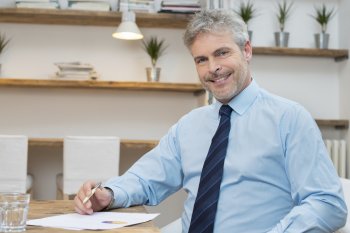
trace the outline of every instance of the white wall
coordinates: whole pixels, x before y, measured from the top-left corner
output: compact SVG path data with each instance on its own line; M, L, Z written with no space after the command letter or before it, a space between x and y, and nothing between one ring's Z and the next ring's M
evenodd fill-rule
M340 103L340 116L343 118L350 119L350 90L349 92L350 84L350 62L343 62L339 68L340 72L339 78L340 80L340 100L339 105ZM339 21L345 23L340 24L339 29L339 43L341 47L350 50L350 28L348 23L349 21L350 2L345 0L341 0L341 6L339 9ZM350 135L349 130L347 136L347 140L349 143ZM348 143L348 154L350 150ZM350 166L350 164L347 165Z
M1 112L0 133L15 133L26 134L33 137L60 137L70 134L112 135L116 134L124 138L141 139L159 139L178 118L186 112L197 106L197 101L188 94L163 93L153 92L148 93L127 91L29 88L0 88L0 100ZM34 25L1 23L0 30L12 38L10 45L4 54L0 56L2 67L2 77L25 78L48 78L56 72L55 62L79 61L93 64L103 80L136 81L146 81L145 68L151 63L138 42L121 41L113 39L111 35L115 28L107 27L49 25ZM337 63L330 58L316 58L269 56L255 55L251 64L253 76L261 86L276 94L298 101L308 109L315 118L335 119L340 118L350 118L349 94L348 90L350 69L348 60ZM169 45L167 52L159 61L159 65L162 69L161 82L198 82L196 73L192 59L182 42L183 29L157 29L141 28L142 32L147 36L154 35L164 38ZM36 173L36 194L39 199L50 199L55 197L54 175L62 169L62 151L45 148L32 148L30 152L29 170ZM295 0L293 14L285 29L291 33L290 47L314 47L313 34L319 32L319 27L310 16L314 11L314 6L322 2L315 0ZM254 32L253 46L273 46L273 32L277 30L277 24L275 20L276 2L268 0L255 1L259 10L259 16L251 22L250 27ZM345 0L339 1L327 1L328 5L336 4L338 15L330 22L328 31L331 33L330 48L342 48L349 49L350 34L348 24L349 1ZM162 226L167 221L176 217L181 210L181 203L185 195L181 192L178 197L172 200L159 208L154 210L166 213L158 223ZM132 152L130 157L123 158L124 168L136 160L141 152ZM225 4L232 6L240 1L236 0Z
M66 135L117 135L125 139L152 139L156 140L166 133L170 125L174 124L182 115L197 106L197 100L192 93L154 92L130 91L102 90L47 88L12 88L0 87L0 97L1 115L0 128L2 133L13 134L19 134L24 133L31 137L62 137Z
M125 41L112 38L112 33L117 28L109 27L80 26L43 25L1 24L1 31L5 32L12 39L7 50L1 58L1 63L3 64L2 77L47 78L53 75L58 70L54 63L61 62L79 61L92 64L100 75L102 80L146 81L146 76L145 67L150 66L151 62L143 50L139 41ZM154 35L164 38L169 46L164 56L160 58L158 66L162 67L161 80L165 82L181 82L192 83L197 81L197 76L190 56L182 42L181 34L184 30L168 29L157 30L155 29L141 29L145 36Z
M12 39L11 43L7 50L0 58L3 65L2 72L2 77L43 78L48 78L58 70L53 64L57 62L80 61L93 64L103 80L115 80L146 81L145 68L151 63L138 42L122 41L113 39L111 35L115 28L106 27L43 25L1 24L1 30L7 33ZM275 93L300 102L312 113L315 118L339 118L339 68L346 62L336 63L331 58L318 58L254 56L252 63L253 77L265 88ZM197 77L192 59L182 42L183 29L148 29L142 28L142 32L147 36L156 35L166 39L169 47L166 53L159 61L159 66L163 68L161 80L165 82L197 82ZM314 13L314 6L321 3L317 0L295 0L292 13L285 29L291 33L289 47L314 47L313 34L320 31L319 27L310 15ZM274 46L273 32L277 30L277 23L275 18L276 2L268 0L255 1L258 12L258 16L250 22L250 28L254 31L253 40L253 46ZM331 35L330 48L339 48L339 34L338 17L334 17L329 24L328 30ZM233 8L238 1L226 1L226 6ZM338 1L333 1L327 5L338 5ZM313 86L313 94L309 95L310 86ZM321 101L324 108L318 108Z

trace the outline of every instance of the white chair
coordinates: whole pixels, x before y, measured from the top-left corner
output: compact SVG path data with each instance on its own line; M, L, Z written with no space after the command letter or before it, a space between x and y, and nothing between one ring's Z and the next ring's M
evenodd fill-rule
M33 176L27 173L28 147L28 137L21 135L0 135L0 192L25 192L32 193L33 180Z
M57 199L70 199L71 195L74 195L85 181L89 180L100 181L104 181L114 176L119 175L120 145L120 139L117 137L105 137L99 136L95 137L87 136L68 136L64 138L63 165L63 173L56 175L57 193Z
M344 195L345 201L347 205L348 209L349 212L350 210L350 180L348 179L340 178L342 184ZM350 233L350 213L348 213L346 225L342 228L337 231L337 233Z
M182 225L181 218L179 218L165 226L161 229L161 233L181 233L182 231Z

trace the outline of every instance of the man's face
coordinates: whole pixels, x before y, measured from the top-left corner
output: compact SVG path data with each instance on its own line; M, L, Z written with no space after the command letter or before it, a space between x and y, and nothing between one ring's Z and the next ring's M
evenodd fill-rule
M228 103L231 99L242 91L251 81L250 73L248 69L248 62L250 61L252 53L251 43L247 41L242 52L238 45L234 42L231 34L225 31L218 33L204 33L197 35L197 36L190 50L195 62L197 71L201 82L206 89L212 92L213 96L219 101L223 103Z

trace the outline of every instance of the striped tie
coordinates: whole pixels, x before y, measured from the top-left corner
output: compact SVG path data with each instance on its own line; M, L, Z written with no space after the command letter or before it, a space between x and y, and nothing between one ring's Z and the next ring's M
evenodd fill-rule
M216 132L212 140L202 171L197 195L193 210L191 222L189 229L189 233L211 233L213 232L218 200L220 191L220 187L223 173L223 166L227 150L228 140L231 125L230 120L232 109L229 105L222 105L219 112L221 116L220 122Z

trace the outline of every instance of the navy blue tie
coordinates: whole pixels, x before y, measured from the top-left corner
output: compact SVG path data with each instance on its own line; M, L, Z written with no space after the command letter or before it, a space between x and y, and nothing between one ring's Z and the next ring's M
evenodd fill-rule
M202 171L197 195L194 206L190 225L189 229L189 233L212 233L213 231L218 201L220 192L220 188L223 172L223 167L226 155L229 135L231 125L230 120L232 109L229 105L222 105L219 112L221 116L219 125L216 132L213 137Z

